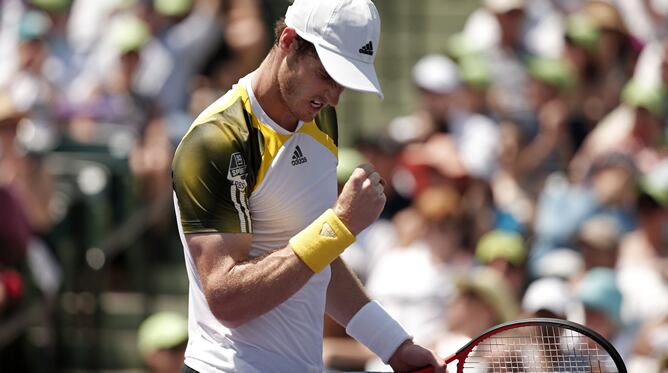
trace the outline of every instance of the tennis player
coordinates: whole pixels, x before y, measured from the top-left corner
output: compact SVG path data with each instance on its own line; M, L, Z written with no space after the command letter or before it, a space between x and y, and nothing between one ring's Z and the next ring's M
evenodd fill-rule
M323 316L325 312L394 369L404 371L431 365L444 372L433 352L413 343L410 334L375 301L371 301L339 255L355 240L355 236L375 220L385 204L382 179L370 164L356 168L337 199L337 124L334 109L344 88L382 95L373 64L379 43L380 23L378 12L370 0L296 0L276 27L276 42L258 69L241 80L198 116L178 147L173 163L175 205L189 279L189 336L183 372L323 372L322 353Z

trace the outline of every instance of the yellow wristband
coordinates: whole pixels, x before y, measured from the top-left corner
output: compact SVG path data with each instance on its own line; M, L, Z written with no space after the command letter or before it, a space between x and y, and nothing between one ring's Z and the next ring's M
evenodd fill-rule
M355 237L341 221L332 209L328 209L312 223L289 240L289 244L295 253L313 272L318 273L334 260L350 245L355 241Z

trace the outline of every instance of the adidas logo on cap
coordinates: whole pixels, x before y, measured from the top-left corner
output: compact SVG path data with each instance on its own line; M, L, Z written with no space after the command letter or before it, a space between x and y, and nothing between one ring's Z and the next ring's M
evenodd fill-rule
M359 53L365 54L368 55L373 55L373 45L371 41L368 42L368 43L363 46L359 49Z

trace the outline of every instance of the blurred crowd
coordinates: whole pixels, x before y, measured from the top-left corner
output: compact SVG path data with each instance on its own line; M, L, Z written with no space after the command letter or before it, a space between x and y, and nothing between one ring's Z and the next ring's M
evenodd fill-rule
M363 158L374 163L388 183L388 203L381 220L362 233L356 245L343 254L366 285L372 297L378 298L424 345L432 346L443 358L457 351L464 343L495 324L524 317L553 317L572 320L591 327L614 344L632 372L668 372L668 111L668 1L484 0L466 21L461 31L444 39L442 50L430 51L417 61L410 72L418 100L414 111L389 121L384 131L340 153L341 182ZM382 368L367 352L331 324L325 350L326 363L339 368Z
M379 220L363 232L343 256L370 291L416 338L445 357L485 329L502 322L532 316L569 319L589 326L614 343L633 373L668 372L668 0L484 0L457 34L443 36L442 49L427 52L409 71L417 97L414 110L383 124L383 131L369 138L349 139L352 146L340 150L339 177L343 184L357 164L371 161L387 182L387 205ZM63 273L59 244L85 241L76 227L97 211L63 228L77 195L93 196L112 182L118 167L127 171L134 206L171 209L170 167L173 150L195 115L256 67L272 43L271 22L283 13L271 14L277 0L3 0L0 11L0 322L20 306L29 281L47 299L57 298L60 286L78 273ZM336 369L381 369L380 363L331 321L325 324L325 364ZM164 243L160 238L174 228L172 215L159 212L149 228L150 242ZM165 337L155 325L149 341L175 340L173 345L159 347L171 352L183 344L182 328ZM117 190L107 213L121 222L128 216L115 210L120 204ZM145 361L156 371L169 360L151 357ZM81 253L94 268L98 257L90 251ZM152 325L176 324L165 315ZM152 344L139 341L142 354ZM152 257L162 255L158 246Z
M33 319L22 324L11 317L26 315L26 302L39 298L43 309L69 309L77 328L83 323L81 315L93 317L100 308L91 298L100 288L105 271L93 276L90 271L118 267L107 287L127 291L148 291L142 281L149 269L171 254L182 264L182 252L169 239L177 235L171 199L171 160L174 149L196 115L224 92L240 77L255 69L271 45L270 9L288 6L287 2L255 0L2 0L0 4L0 199L0 368L23 372L36 364L15 358L26 349L12 345L12 330L35 324ZM67 358L43 355L47 371L52 371L51 362L67 364ZM132 261L145 265L132 273L123 272L134 265L123 264ZM136 250L145 250L143 263L137 260ZM119 263L112 257L133 257Z

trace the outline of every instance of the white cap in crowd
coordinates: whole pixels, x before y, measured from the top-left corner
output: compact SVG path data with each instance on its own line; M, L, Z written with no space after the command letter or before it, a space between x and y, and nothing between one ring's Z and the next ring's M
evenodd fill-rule
M337 83L347 88L358 91L374 93L383 98L380 85L374 66L374 61L378 51L380 35L380 16L374 4L369 0L297 0L287 9L285 20L287 26L295 29L298 35L313 44L326 71Z
M537 312L543 310L548 311L560 317L566 318L569 310L569 307L573 305L574 299L571 291L565 281L554 277L547 277L538 279L531 283L527 289L522 300L522 306L523 310L531 312Z
M570 279L580 272L584 269L584 259L580 253L568 248L558 248L546 254L536 262L536 275L542 277L557 277L565 279Z
M462 81L457 65L446 56L437 54L430 54L422 57L414 66L412 71L413 79L416 85L421 88L434 93L446 94L451 92L460 86Z

